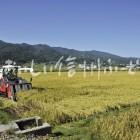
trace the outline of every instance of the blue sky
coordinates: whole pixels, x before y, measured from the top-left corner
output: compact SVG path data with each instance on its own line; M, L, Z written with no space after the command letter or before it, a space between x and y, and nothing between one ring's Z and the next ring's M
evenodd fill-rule
M19 43L24 42L34 44L39 43L48 44L52 46L59 46L63 47L76 49L81 50L95 50L104 51L117 54L123 56L133 56L140 57L140 0L0 0L0 39L8 42Z

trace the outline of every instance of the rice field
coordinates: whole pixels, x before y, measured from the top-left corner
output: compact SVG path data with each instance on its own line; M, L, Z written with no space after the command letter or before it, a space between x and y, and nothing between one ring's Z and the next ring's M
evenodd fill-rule
M0 99L2 103L1 107L9 112L16 117L19 118L27 117L37 115L42 117L46 121L50 123L54 126L56 126L69 123L69 122L73 122L87 119L99 113L109 112L113 110L120 110L124 108L140 105L140 72L138 72L134 75L130 75L126 72L116 72L104 74L101 71L101 76L99 81L97 72L94 72L92 76L90 72L86 72L86 76L81 72L77 72L75 76L71 78L68 77L66 72L62 72L60 77L57 72L51 72L53 73L42 74L36 77L33 77L33 90L24 92L18 94L18 102L12 102L6 99ZM114 122L114 126L107 126L106 122L104 125L104 129L108 129L108 127L114 127L118 125L113 120L108 123L113 124ZM27 74L22 74L22 77L25 77L26 79L30 79L31 75ZM136 114L140 112L140 110L136 110ZM106 119L98 121L103 125L102 121ZM95 130L94 126L91 126L91 129ZM129 116L131 114L128 112ZM121 117L117 119L121 119Z
M57 132L61 132L63 135L62 140L70 140L68 139L75 140L139 140L140 138L140 105L136 105L127 107L123 108L119 110L111 110L107 112L101 113L94 115L94 117L91 117L87 119L78 121L76 122L64 124L56 127L55 130Z

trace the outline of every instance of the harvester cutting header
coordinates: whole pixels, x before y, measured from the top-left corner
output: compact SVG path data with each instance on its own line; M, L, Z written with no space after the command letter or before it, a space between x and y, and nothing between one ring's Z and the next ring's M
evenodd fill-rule
M17 100L16 95L16 93L22 90L28 90L32 89L32 85L31 82L25 81L27 80L20 78L22 77L18 77L18 71L19 67L18 66L10 65L6 65L2 67L0 75L0 94L6 97L14 100L15 101Z

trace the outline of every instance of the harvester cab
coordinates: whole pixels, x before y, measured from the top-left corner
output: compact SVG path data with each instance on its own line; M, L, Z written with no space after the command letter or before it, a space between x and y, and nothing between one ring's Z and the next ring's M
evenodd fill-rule
M9 98L14 100L15 102L17 99L17 98L16 94L20 91L24 90L28 90L32 89L32 84L24 79L23 79L20 77L18 77L18 66L14 66L13 65L9 66L4 66L2 67L2 71L0 79L0 94L5 96Z

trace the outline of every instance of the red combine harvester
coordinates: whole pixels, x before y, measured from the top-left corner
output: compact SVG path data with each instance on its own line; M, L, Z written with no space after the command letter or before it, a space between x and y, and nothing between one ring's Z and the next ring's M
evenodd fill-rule
M15 101L17 100L16 95L16 93L22 90L28 90L32 89L32 85L31 82L29 82L24 79L23 79L17 75L18 73L18 66L14 66L12 65L8 67L6 67L6 66L1 69L0 84L0 95L4 96L10 99L13 99Z

